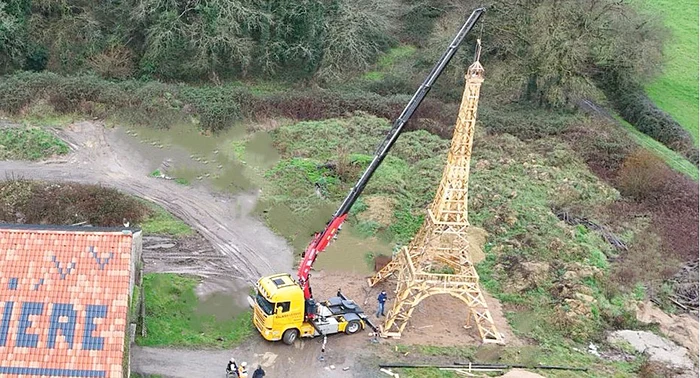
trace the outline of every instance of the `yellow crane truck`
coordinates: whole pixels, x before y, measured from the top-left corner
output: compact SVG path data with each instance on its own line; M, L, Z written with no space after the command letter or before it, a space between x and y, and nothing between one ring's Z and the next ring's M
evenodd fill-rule
M403 128L425 97L435 82L454 55L459 46L485 11L485 8L478 8L469 17L400 115L393 124L390 132L378 147L372 161L321 233L316 233L302 256L296 279L287 273L277 274L260 278L255 285L256 293L255 297L249 297L249 303L253 310L253 322L256 328L265 339L271 341L281 340L290 346L298 337L309 337L324 336L337 333L353 334L368 326L376 332L379 332L359 306L353 301L344 296L339 289L337 295L323 302L315 303L309 283L310 270L317 257L337 235L351 208L376 170L380 165L399 136Z

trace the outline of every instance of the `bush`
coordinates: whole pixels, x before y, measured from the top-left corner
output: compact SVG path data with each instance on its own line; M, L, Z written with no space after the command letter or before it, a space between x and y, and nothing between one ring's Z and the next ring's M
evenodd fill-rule
M48 132L38 128L21 128L12 128L0 129L0 160L12 159L19 160L37 160L54 155L66 154L70 150L64 142Z
M378 80L372 80L361 86L366 90L383 96L394 95L404 95L413 94L417 89L419 84L404 72L400 74L394 73L389 73L384 75Z
M605 76L603 83L603 88L608 99L614 106L623 118L639 130L684 156L698 166L698 151L689 132L685 129L669 115L657 107L648 97L640 85L617 77L614 73L610 73Z
M587 119L581 122L576 123L569 127L563 134L563 138L568 141L569 146L581 156L588 165L598 176L611 182L615 179L618 170L627 156L635 147L635 145L628 136L625 131L614 125L600 120Z
M522 140L529 140L542 138L546 136L559 134L566 131L573 123L581 120L570 113L553 111L547 112L518 105L513 105L494 109L484 106L479 107L479 122L485 127L487 131L495 133L507 133L516 136Z
M404 42L420 46L424 46L427 42L436 22L446 13L448 3L443 0L432 0L428 1L414 0L404 1L407 9L403 13L401 17L401 26L400 37Z
M663 161L645 149L638 149L626 158L619 172L618 185L621 194L640 200L657 197L665 193L664 186L669 178L667 174L669 172Z
M132 223L136 223L142 220L150 213L150 209L141 202L114 189L104 187L97 185L84 185L72 183L56 183L22 180L8 180L0 182L0 196L2 203L0 210L0 221L11 223L42 224L68 225L82 222L86 222L94 226L121 226L125 218Z
M624 256L622 260L619 264L615 264L612 274L617 284L623 287L630 289L640 282L650 285L655 285L670 277L677 271L679 262L675 256L664 254L662 241L653 230L649 229L642 232L638 233L630 245L629 250Z
M134 69L134 64L131 50L124 46L120 45L116 45L109 48L99 54L93 56L88 59L88 63L90 66L96 73L104 78L111 79L126 79L132 76Z
M202 130L217 131L231 127L234 122L245 118L261 120L266 118L283 117L299 120L319 120L344 116L360 111L391 120L396 120L412 96L402 95L386 97L366 92L340 92L325 90L311 90L255 93L245 87L232 85L211 87L180 86L156 82L142 83L136 81L110 82L94 76L64 77L49 73L33 73L25 72L0 79L0 110L17 115L33 101L45 100L60 113L82 113L95 117L119 116L121 120L142 125L165 125L182 120L182 112L199 117ZM405 127L406 131L423 129L449 139L457 112L457 105L444 103L433 99L426 99Z

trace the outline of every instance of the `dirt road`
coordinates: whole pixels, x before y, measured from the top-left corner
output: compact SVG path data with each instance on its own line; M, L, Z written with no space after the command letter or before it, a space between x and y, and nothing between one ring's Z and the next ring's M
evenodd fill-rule
M291 270L293 259L291 250L284 239L276 235L250 213L254 207L257 193L219 194L203 185L184 186L171 181L154 178L149 175L155 168L142 147L137 148L116 129L105 128L100 122L80 122L52 131L71 146L72 151L67 156L42 162L0 161L0 167L7 177L103 184L157 203L195 229L210 243L213 248L196 243L193 248L200 249L197 260L180 256L156 256L158 250L168 253L174 253L158 243L169 243L168 239L150 238L144 246L157 271L199 275L204 279L198 293L204 295L218 291L237 292L247 296L246 286L264 275ZM366 335L329 339L323 361L319 360L322 340L318 339L299 341L293 346L266 342L257 335L235 350L186 350L132 346L131 371L142 374L153 374L169 377L222 377L227 360L233 355L254 365L262 364L270 377L368 377L374 373L356 373L354 366L357 354L364 352L359 345L371 343Z
M322 339L316 339L299 341L293 346L277 343L264 342L256 336L250 341L232 350L195 351L189 350L137 347L132 347L132 371L145 375L151 374L177 378L224 377L226 362L233 356L240 362L245 361L252 367L263 366L267 377L352 378L350 377L366 378L379 376L378 369L371 365L369 345L363 350L357 346L358 339L366 339L361 335L345 336L329 337L323 359L320 361ZM366 358L358 359L357 354L367 354Z
M276 235L250 213L254 207L257 193L245 193L234 195L218 194L204 185L183 186L175 182L149 177L155 166L141 147L137 148L116 129L105 129L100 122L81 122L53 131L72 147L69 156L42 162L0 161L0 167L6 175L34 179L100 183L155 202L193 227L212 245L213 249L196 241L190 246L185 240L183 250L171 251L172 240L150 237L144 245L152 259L147 267L156 271L193 274L205 278L199 290L200 294L224 291L248 294L244 287L263 275L291 270L293 258L291 250L283 239ZM379 346L364 332L353 336L336 335L329 338L321 361L321 339L297 341L294 346L266 342L256 334L243 345L232 350L187 350L131 346L131 368L133 372L171 377L222 377L227 360L232 356L253 366L264 365L268 377L381 377L376 365L377 356L392 350L392 343L383 340ZM364 277L344 278L338 273L315 272L314 282L318 284L315 291L320 297L331 296L344 281L343 291L356 297L371 311L374 302L366 303L377 294L364 292ZM453 341L450 345L458 345L464 342L463 334L455 332L449 339ZM440 310L427 308L427 314ZM195 260L188 253L198 253Z
M74 181L88 183L100 183L146 199L158 204L193 227L206 238L225 259L201 259L198 266L188 270L177 268L175 272L196 274L205 278L203 293L219 290L230 285L236 277L239 285L252 283L262 275L291 270L293 257L291 251L284 239L276 235L257 219L248 215L255 205L256 194L244 193L233 195L216 194L202 185L184 186L171 181L156 179L148 175L154 168L147 164L147 159L113 129L106 129L100 122L80 122L54 131L57 135L69 144L73 150L68 156L43 162L5 161L0 162L0 168L6 175L34 179Z

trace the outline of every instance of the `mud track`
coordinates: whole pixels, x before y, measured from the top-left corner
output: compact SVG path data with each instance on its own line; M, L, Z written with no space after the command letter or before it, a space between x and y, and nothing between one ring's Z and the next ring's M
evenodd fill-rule
M0 161L0 167L7 177L59 181L69 181L109 186L156 203L183 220L206 238L223 258L208 258L204 256L194 265L183 271L182 266L174 267L177 273L186 273L200 276L205 279L199 293L203 294L231 287L235 278L238 287L251 284L262 275L291 271L293 257L291 250L284 239L274 234L261 221L250 215L256 200L256 193L244 193L233 195L215 193L203 185L185 186L169 181L148 177L154 168L149 165L146 158L139 153L113 129L105 128L102 123L85 121L77 123L52 131L69 144L72 151L66 156L41 162L9 161Z

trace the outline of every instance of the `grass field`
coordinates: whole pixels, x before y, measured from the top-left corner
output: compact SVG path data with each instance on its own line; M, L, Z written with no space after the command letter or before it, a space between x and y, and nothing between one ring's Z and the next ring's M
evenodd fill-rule
M665 24L670 30L672 35L670 41L664 48L666 60L662 76L645 88L650 97L659 107L667 112L691 133L696 145L698 145L698 50L698 2L694 0L637 0L645 11L660 12Z
M195 289L198 283L196 278L171 274L146 274L144 278L144 286L143 291L145 295L146 317L145 321L147 333L147 337L137 339L138 345L149 346L212 347L229 348L235 346L251 334L253 329L250 320L250 313L244 312L235 317L228 316L224 319L218 319L215 315L205 313L199 310L201 304L195 293Z
M698 168L685 158L654 139L643 133L617 115L613 116L629 131L630 135L637 143L656 155L663 160L673 169L686 175L696 181L699 181L699 172Z

